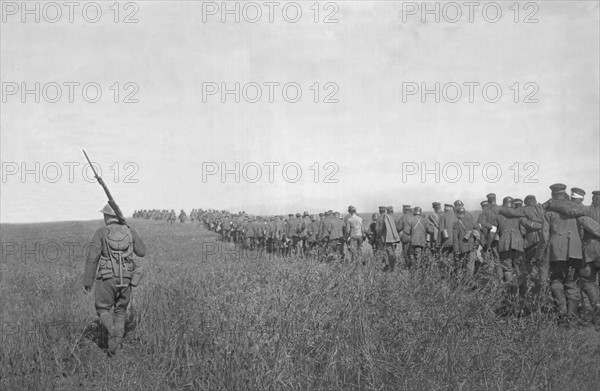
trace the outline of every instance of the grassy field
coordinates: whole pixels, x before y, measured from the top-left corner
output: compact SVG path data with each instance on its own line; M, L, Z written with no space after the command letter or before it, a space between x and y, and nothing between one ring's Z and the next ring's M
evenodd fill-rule
M148 245L148 255L142 262L148 273L140 286L135 289L123 351L109 359L103 349L93 304L93 295L85 296L82 291L83 249L102 222L58 223L2 226L1 301L2 329L0 390L269 390L273 389L332 390L597 390L600 383L600 332L588 326L566 329L557 327L553 315L537 311L522 317L498 317L494 311L502 299L498 284L492 280L474 290L439 273L425 270L401 270L385 275L368 250L368 266L325 264L303 259L272 259L265 255L235 252L232 245L221 245L216 236L195 223L177 224L135 220L133 224Z

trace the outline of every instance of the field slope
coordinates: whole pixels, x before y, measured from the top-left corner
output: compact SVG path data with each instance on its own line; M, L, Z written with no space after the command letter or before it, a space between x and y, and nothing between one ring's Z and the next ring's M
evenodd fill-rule
M501 290L493 280L475 289L431 270L398 271L385 275L368 250L368 266L325 264L311 260L270 258L267 254L236 252L232 245L219 243L216 236L195 223L177 224L139 220L133 222L148 246L148 255L142 262L148 273L139 288L135 288L124 348L116 357L107 358L96 319L92 295L86 296L82 292L83 250L101 221L18 225L2 225L1 301L2 329L0 389L5 390L248 390L294 389L313 390L595 390L600 382L600 332L590 327L557 328L553 316L536 311L526 316L497 317L494 310L502 300Z

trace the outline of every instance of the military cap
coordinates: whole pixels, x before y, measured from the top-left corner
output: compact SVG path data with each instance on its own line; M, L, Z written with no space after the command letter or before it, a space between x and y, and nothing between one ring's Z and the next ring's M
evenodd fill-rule
M333 210L329 210L325 213L330 215L333 214Z
M460 200L456 200L454 203L454 205L455 207L464 206L464 203Z
M393 207L394 206L387 206L386 209L388 213L392 213L394 212Z
M308 211L304 211L303 214L304 218L306 216L310 216L309 215Z
M333 213L334 216L340 216L340 213L336 211L336 212Z
M421 215L422 211L423 210L419 207L415 207L413 213L416 215Z
M295 214L292 213L288 214L288 217L293 217L294 215Z
M311 215L310 217L311 221L315 221L317 220L317 216L315 215Z
M575 188L571 188L571 198L579 198L583 199L586 193L585 191L579 188L573 187Z
M485 200L481 202L480 203L481 206L485 206L489 205L489 202L486 200Z
M496 198L496 194L494 193L489 193L489 195L488 193L486 197L489 201L490 198L494 199Z
M354 206L350 205L348 208L348 212L352 212L352 211L356 212L356 208Z
M596 196L600 196L600 190L594 190L596 191L592 191L592 195Z
M523 204L523 200L518 198L515 198L514 201L514 205L517 206L517 205L520 206Z
M524 200L525 204L528 205L536 205L537 203L536 197L533 195L527 195Z
M385 211L388 209L384 206L379 206L378 208L380 213L381 212Z
M444 204L444 207L447 208L453 208L453 205L451 204L446 204L448 203Z
M403 205L403 210L407 210L412 208L411 207L410 205Z
M561 193L565 192L566 188L566 185L558 183L550 186L552 193Z
M301 217L302 215L300 213L296 213L295 217L296 216L297 217Z
M439 207L442 205L438 202L433 202L432 205L434 208Z
M116 214L110 205L107 203L100 212L106 215L116 217Z
M324 216L324 213L320 212L322 213L319 213L319 216L322 217Z
M458 206L455 211L457 217L464 217L465 215L465 208L462 206Z

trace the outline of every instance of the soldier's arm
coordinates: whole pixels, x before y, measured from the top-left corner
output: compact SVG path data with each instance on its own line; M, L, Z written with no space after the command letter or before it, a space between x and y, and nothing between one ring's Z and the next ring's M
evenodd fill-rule
M600 237L600 223L590 217L586 216L583 216L579 218L578 217L578 221L584 229L586 231L596 236L596 237Z
M520 217L526 217L523 207L513 208L506 207L500 206L499 209L498 214L500 214L504 216L509 218Z
M107 229L106 227L100 227L95 233L91 243L88 249L86 260L83 285L88 287L92 286L95 279L97 268L101 253L101 242L104 235Z
M548 213L544 213L544 219L542 227L542 233L538 246L538 252L537 252L540 256L544 255L546 250L547 244L549 241L550 221L550 217Z
M529 232L537 231L542 229L543 223L533 221L528 219L528 218L523 217L519 220L521 226L527 229L528 233Z
M551 200L548 205L548 209L554 211L561 213L571 218L577 218L582 216L586 216L593 217L593 207L579 204L573 202L569 200Z
M133 243L133 250L135 254L139 257L144 257L146 254L146 246L139 235L138 234L136 230L132 228L131 231Z

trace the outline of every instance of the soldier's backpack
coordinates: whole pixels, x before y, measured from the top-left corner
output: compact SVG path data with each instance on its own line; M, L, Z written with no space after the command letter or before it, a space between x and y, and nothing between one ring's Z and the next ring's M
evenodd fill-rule
M131 279L135 268L132 257L133 253L133 242L130 230L126 225L114 224L107 225L108 232L104 238L105 246L107 251L108 259L106 263L106 267L102 268L101 272L103 279L113 277Z

